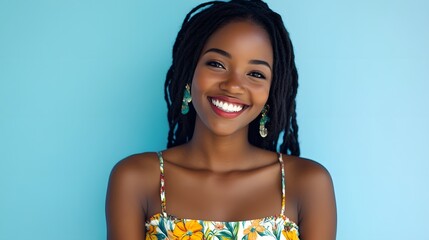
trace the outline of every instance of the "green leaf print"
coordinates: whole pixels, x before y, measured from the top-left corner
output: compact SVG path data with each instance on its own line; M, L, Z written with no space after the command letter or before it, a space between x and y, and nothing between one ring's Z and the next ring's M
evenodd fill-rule
M226 227L229 231L230 232L232 233L234 230L234 229L231 223L229 222L225 222L225 225Z
M210 240L211 239L212 239L214 234L212 230L211 231L209 227L206 227L206 225L202 225L203 227L202 231L204 232L204 239Z
M274 232L275 236L276 239L279 240L280 240L281 236L281 231L278 230Z
M265 232L257 232L259 236L265 236L270 235L266 232L268 231L263 231Z
M157 239L161 240L166 239L167 239L166 235L165 235L162 233L158 233L154 235L158 238Z
M276 228L275 231L273 227L273 231L275 235L276 239L280 240L281 238L282 233L281 235L282 228L280 224L278 226L277 223L274 224L276 224Z
M223 230L221 231L219 231L216 235L217 238L220 239L225 240L223 239L227 240L231 240L234 239L232 235L231 236L231 232Z
M231 239L236 239L237 237L239 224L237 223L235 223L225 222L225 225L229 232L231 236Z
M263 232L258 232L258 235L263 236L270 236L274 238L278 238L270 231L266 230Z
M235 239L236 239L238 234L239 229L239 225L240 224L236 223L234 225L234 229L232 233L232 234L234 238Z
M164 223L163 219L159 219L159 224L158 226L162 233L166 236L168 236L168 235L165 225L165 221Z

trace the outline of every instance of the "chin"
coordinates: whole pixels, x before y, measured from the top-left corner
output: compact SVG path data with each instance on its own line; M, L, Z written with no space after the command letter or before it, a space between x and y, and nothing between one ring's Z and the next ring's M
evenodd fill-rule
M211 133L215 135L220 137L224 137L236 135L241 133L245 130L243 129L235 128L231 128L231 125L225 126L219 125L215 127L209 127Z

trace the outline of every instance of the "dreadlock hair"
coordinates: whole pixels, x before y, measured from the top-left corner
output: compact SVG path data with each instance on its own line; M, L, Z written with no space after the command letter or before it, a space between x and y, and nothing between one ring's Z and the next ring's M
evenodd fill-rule
M168 109L168 118L169 128L167 149L172 147L186 143L192 138L195 124L196 114L194 107L190 104L189 112L185 115L181 114L182 101L186 84L191 84L196 66L205 43L212 34L221 27L231 22L239 20L249 20L263 27L269 34L273 51L273 69L272 82L267 103L270 108L268 112L269 121L266 125L268 132L268 136L264 138L259 136L259 123L261 116L259 116L249 124L248 139L252 145L272 151L277 151L279 136L283 133L283 138L280 148L280 152L285 154L299 156L300 152L298 140L298 127L296 117L296 99L298 84L298 75L294 60L293 47L287 31L284 26L281 16L270 9L266 3L260 0L232 0L228 2L218 1L212 1L198 5L186 15L173 47L173 62L166 75L165 88L165 98Z

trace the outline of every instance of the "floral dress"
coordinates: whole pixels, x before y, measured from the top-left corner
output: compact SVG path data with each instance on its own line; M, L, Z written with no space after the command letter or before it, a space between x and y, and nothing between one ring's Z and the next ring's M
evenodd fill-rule
M285 182L283 162L281 153L279 156L279 161L281 165L282 193L282 207L280 215L251 220L228 222L211 221L187 219L180 219L166 213L166 206L164 182L164 170L162 154L158 152L161 174L160 178L161 184L160 190L161 200L161 212L150 217L146 224L146 240L150 240L167 239L171 240L212 239L214 240L235 239L249 240L266 239L299 240L298 226L284 215L285 207Z

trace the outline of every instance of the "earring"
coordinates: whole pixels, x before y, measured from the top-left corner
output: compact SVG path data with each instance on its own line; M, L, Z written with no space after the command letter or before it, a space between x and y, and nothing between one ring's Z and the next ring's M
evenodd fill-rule
M264 138L268 135L268 131L266 127L265 128L265 124L269 121L269 116L268 118L267 113L269 108L269 104L265 105L261 113L262 114L261 116L259 128L259 133L262 138Z
M190 88L189 84L186 84L184 92L184 96L182 101L181 112L184 116L185 115L189 112L189 104L192 100L191 94L190 92Z

